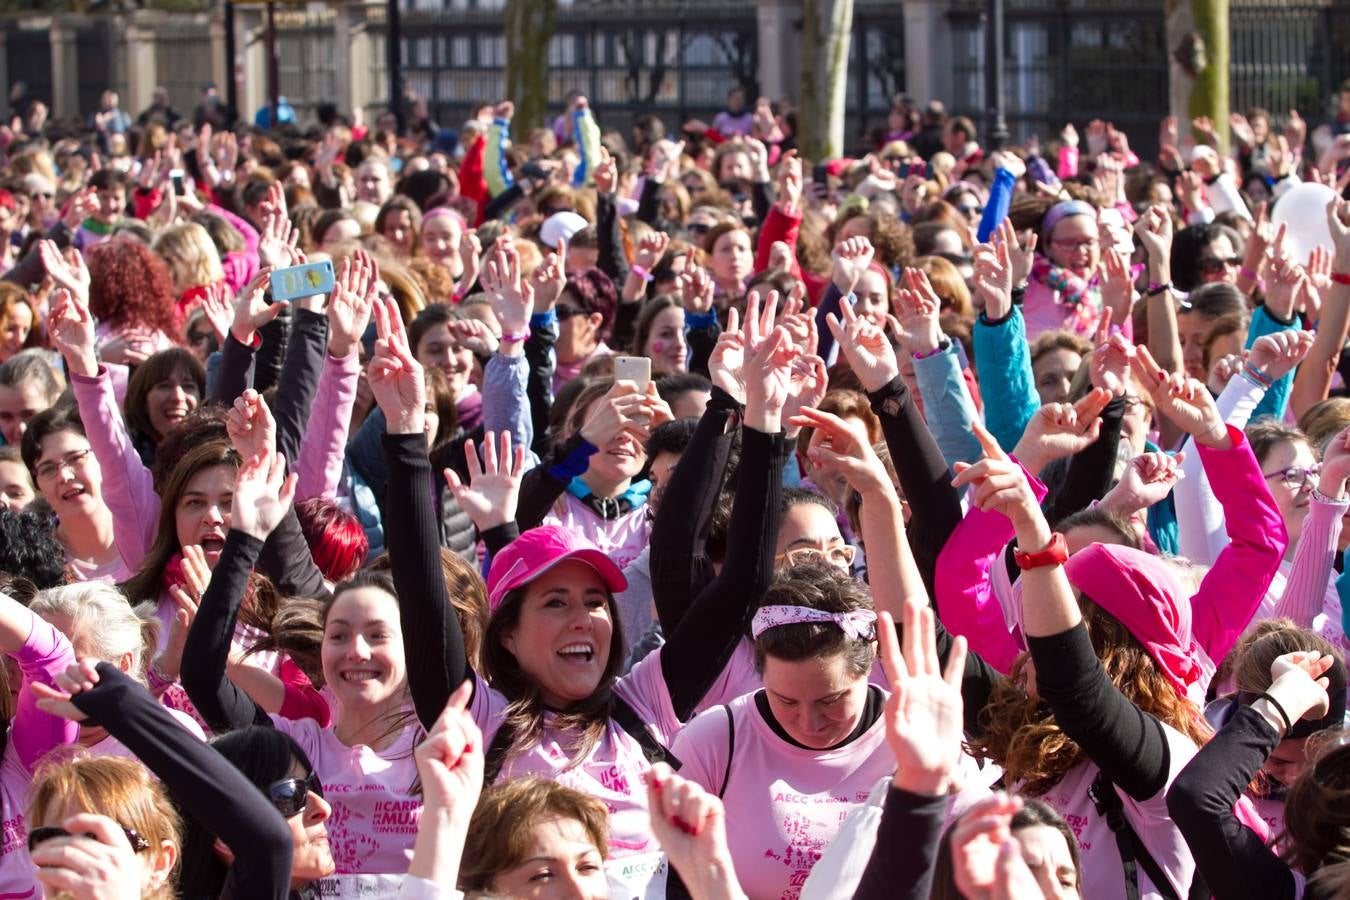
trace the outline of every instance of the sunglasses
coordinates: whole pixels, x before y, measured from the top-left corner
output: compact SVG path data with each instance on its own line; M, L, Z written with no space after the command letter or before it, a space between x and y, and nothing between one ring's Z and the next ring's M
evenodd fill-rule
M35 828L29 831L27 842L29 853L32 854L37 847L43 843L54 838L71 836L71 832L61 827L50 826ZM121 828L134 852L140 853L150 849L151 844L134 829L123 827ZM97 836L91 833L85 833L84 837L97 840Z
M713 225L702 223L695 224L690 224L686 226L686 230L691 234L696 235L706 235L711 229Z
M33 192L29 194L30 200L35 200L40 198L49 199L54 199L55 194L51 192Z
M1217 257L1207 257L1202 259L1199 264L1201 271L1206 274L1216 274L1223 271L1227 268L1237 268L1241 266L1242 262L1242 258L1237 256L1225 258Z
M299 814L306 809L310 792L323 798L322 782L313 771L305 779L289 778L274 783L268 787L266 792L269 799L284 818L289 818Z

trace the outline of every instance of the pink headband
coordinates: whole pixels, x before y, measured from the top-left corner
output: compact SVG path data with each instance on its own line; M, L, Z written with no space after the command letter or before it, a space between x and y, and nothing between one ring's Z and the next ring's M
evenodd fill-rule
M870 609L857 609L842 613L833 613L808 607L796 606L766 606L759 609L753 618L751 628L753 638L757 639L764 632L771 628L792 624L815 623L834 623L849 637L855 640L872 640L875 636L876 613Z
M449 217L456 221L461 229L468 227L464 218L458 211L447 207L436 207L424 213L423 220L423 227L427 223L437 218L445 217Z

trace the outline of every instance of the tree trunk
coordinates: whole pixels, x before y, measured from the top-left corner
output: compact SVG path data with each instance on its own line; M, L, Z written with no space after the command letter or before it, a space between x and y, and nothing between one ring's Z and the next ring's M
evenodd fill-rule
M1213 121L1222 153L1227 152L1229 141L1229 78L1230 56L1228 0L1167 0L1166 37L1168 45L1170 79L1169 94L1171 114L1177 117L1181 135L1189 134L1192 118L1207 116Z
M548 98L548 48L553 32L557 0L507 0L503 21L506 49L505 96L494 100L512 100L515 105L515 121L523 123L526 129L544 125Z
M803 0L802 59L798 124L798 143L802 157L814 161L841 156L844 150L844 128L848 69L852 34L853 0Z

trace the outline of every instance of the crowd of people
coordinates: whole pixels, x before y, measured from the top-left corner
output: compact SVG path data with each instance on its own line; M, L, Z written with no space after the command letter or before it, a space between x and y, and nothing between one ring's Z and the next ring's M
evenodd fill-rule
M983 149L973 122L899 99L869 154L808 161L795 148L796 112L734 88L712 123L601 122L580 94L551 122L515 122L509 101L444 130L416 103L407 119L228 128L218 101L189 119L163 101L134 122L111 95L81 128L27 115L0 134L0 647L3 651L0 898L890 898L1326 898L1350 896L1350 749L1341 737L1346 705L1350 404L1340 358L1350 323L1350 84L1339 117L1311 133L1298 113L1233 115L1229 149L1208 120L1161 122L1159 158L1143 161L1107 121L1005 149ZM1327 186L1319 242L1299 249L1279 204L1308 181ZM319 293L272 292L290 268L330 263Z

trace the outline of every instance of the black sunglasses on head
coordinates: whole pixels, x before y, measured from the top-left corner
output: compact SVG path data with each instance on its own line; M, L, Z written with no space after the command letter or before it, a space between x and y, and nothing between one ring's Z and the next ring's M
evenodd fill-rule
M29 831L27 841L29 853L32 854L37 847L43 843L54 838L72 836L70 832L63 828L54 826L33 828ZM140 853L150 849L150 843L134 829L122 827L122 830L135 853ZM98 840L97 836L91 833L87 833L82 836L92 839Z
M310 792L323 798L322 782L313 771L305 778L289 778L274 783L268 787L266 792L269 799L284 818L289 818L301 813L306 809Z

